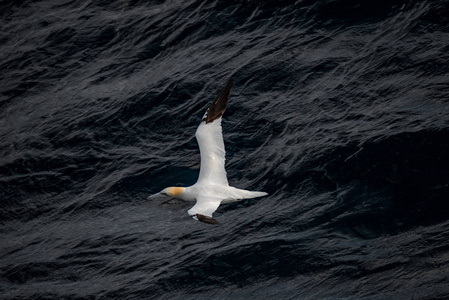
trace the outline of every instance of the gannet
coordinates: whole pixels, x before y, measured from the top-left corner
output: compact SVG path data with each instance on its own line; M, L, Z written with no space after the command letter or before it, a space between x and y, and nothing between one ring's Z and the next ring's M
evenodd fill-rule
M163 195L188 201L196 201L196 204L188 210L188 214L195 220L211 224L219 224L212 216L221 203L227 203L245 199L260 197L268 194L265 192L244 190L229 186L225 169L225 148L223 139L221 121L227 105L231 87L233 86L233 79L231 78L212 103L204 115L195 135L200 148L201 160L200 170L198 180L194 185L187 187L169 187L164 189L158 193L148 197L149 199L159 195Z

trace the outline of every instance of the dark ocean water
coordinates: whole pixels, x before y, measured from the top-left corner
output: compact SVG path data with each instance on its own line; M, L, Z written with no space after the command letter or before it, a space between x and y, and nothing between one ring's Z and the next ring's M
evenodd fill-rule
M354 0L292 1L60 1L0 1L0 299L449 299L449 1L358 1ZM200 158L194 134L203 113L229 77L236 78L223 124L227 156L226 167L231 186L270 192L267 197L220 206L215 215L221 224L213 227L193 220L185 213L193 204L167 199L147 200L147 196L173 185L188 186L197 180Z

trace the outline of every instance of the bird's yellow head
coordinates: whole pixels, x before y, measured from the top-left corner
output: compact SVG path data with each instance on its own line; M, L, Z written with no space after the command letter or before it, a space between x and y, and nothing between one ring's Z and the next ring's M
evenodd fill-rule
M161 194L164 194L171 197L177 198L181 196L184 192L185 188L181 187L169 187L162 190Z

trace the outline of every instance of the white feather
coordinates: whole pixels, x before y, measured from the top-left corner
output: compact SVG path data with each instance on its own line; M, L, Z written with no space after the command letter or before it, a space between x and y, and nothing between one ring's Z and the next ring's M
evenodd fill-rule
M223 140L221 123L222 117L210 123L204 121L200 124L196 132L196 138L199 145L201 156L201 167L197 183L211 181L217 184L228 185L227 176L225 169L225 148Z
M196 132L196 137L199 145L201 156L201 166L198 181L192 186L186 188L183 197L186 200L196 200L196 204L187 212L192 216L199 214L211 217L222 202L231 202L244 199L259 197L267 195L265 192L256 192L239 189L229 186L225 169L225 148L223 139L221 121L222 117L209 123L202 121Z

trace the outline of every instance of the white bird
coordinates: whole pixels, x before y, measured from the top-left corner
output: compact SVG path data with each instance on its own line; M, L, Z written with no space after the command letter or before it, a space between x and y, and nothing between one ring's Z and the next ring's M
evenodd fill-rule
M229 186L225 169L225 150L221 126L222 116L226 109L230 91L233 84L232 77L207 110L196 132L196 138L199 145L201 156L201 166L198 180L194 185L187 187L169 187L164 189L158 193L148 197L149 199L160 194L188 201L196 201L196 203L192 208L188 210L188 214L196 220L212 224L218 224L218 221L211 216L223 201L223 203L233 202L239 200L264 196L268 193L257 191L249 191Z

